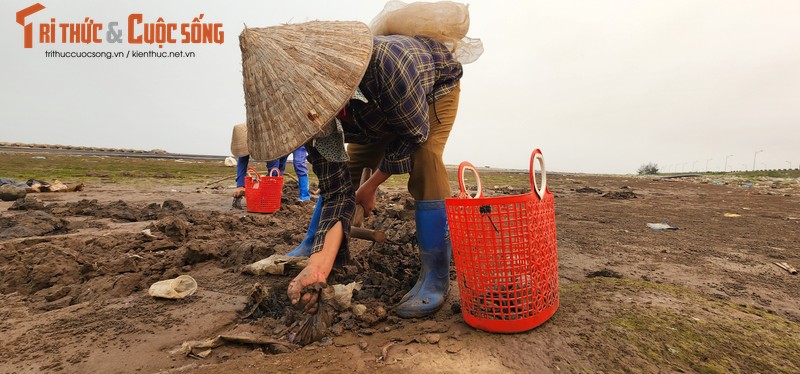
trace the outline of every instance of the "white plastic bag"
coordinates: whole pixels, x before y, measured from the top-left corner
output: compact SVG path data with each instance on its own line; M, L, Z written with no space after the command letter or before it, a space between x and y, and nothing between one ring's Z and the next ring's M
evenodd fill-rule
M269 257L243 267L242 272L249 274L260 276L269 274L272 275L284 275L287 266L302 269L307 265L309 257L289 256L274 254Z
M196 291L198 287L196 281L190 276L186 275L182 275L173 279L163 280L152 284L147 293L152 297L174 299L181 299L191 295Z
M394 34L414 36L424 36L443 43L449 47L458 61L464 64L476 61L483 52L483 46L480 39L466 37L469 27L470 19L467 5L450 1L405 3L397 0L389 0L384 8L371 22L369 26L374 35L390 35Z

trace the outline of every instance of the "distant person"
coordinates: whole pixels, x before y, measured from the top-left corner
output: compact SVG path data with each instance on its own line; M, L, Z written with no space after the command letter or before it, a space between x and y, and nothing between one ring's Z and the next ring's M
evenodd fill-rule
M233 195L234 198L245 196L245 186L244 181L247 171L249 163L249 152L247 148L247 129L245 123L234 126L233 134L231 144L231 152L237 159L237 169L236 182L237 188ZM310 197L308 177L308 169L306 163L307 153L305 147L301 146L292 153L294 170L298 177L299 191L299 201L309 201ZM275 160L268 161L266 165L268 172L274 168L278 169L283 176L286 164L289 155L285 156Z

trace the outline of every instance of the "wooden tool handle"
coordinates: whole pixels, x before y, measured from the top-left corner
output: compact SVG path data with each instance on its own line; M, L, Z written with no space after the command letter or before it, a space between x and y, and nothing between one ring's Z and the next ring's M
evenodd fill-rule
M386 241L386 234L381 231L366 229L359 227L352 226L350 233L351 237L357 239L368 240L381 243Z

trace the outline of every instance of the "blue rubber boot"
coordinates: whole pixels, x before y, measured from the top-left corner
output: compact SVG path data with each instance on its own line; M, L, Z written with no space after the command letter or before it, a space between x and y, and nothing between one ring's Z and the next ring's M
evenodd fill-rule
M302 176L298 176L299 192L299 196L298 200L302 201L306 201L310 200L309 185L309 180L307 174Z
M449 289L449 268L451 252L451 248L448 231L444 200L416 201L415 219L421 264L421 268L417 284L403 298L395 309L396 313L401 317L408 318L423 317L434 313L444 305Z
M311 253L319 223L322 207L322 196L318 200L305 237L301 243L295 249L285 254L288 256L303 256L308 257Z

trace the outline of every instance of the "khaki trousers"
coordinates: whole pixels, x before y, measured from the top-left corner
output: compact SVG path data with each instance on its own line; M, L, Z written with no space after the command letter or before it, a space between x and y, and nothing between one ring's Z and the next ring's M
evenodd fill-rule
M449 180L442 157L444 149L456 117L460 93L460 82L447 94L435 102L429 105L429 118L430 126L428 138L412 156L413 167L408 182L408 190L415 200L441 200L451 196ZM349 158L348 167L353 184L357 190L362 170L366 166L376 171L384 155L385 148L392 138L388 137L367 145L355 144L347 144L347 150Z

